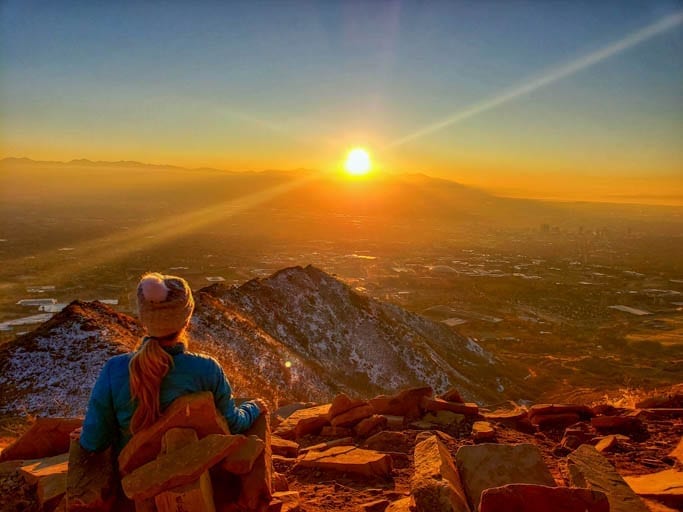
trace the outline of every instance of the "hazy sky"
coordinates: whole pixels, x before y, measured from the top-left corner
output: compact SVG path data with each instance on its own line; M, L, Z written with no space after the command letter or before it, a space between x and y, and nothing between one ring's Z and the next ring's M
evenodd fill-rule
M129 160L234 169L303 168L326 170L336 167L350 146L363 145L373 154L376 167L398 172L424 172L513 193L533 195L591 194L683 196L683 1L614 2L544 1L417 2L193 1L0 1L0 154L45 159Z

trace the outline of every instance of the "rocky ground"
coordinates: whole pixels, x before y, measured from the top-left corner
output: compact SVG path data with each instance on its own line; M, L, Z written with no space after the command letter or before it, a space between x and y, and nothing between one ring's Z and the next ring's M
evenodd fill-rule
M578 499L575 487L589 487L591 505L579 510L608 510L669 512L683 508L683 396L680 385L665 395L640 402L637 408L629 409L602 404L591 407L575 404L538 404L528 408L509 402L486 408L462 401L455 389L435 399L430 388L410 388L392 396L381 396L365 401L339 394L331 404L294 403L279 409L271 415L275 499L270 510L310 512L335 511L395 512L457 510L477 510L477 498L496 491L517 493L542 492L533 498L536 507L504 510L544 511L544 500L553 500L552 492L571 492L573 500ZM0 428L0 511L63 510L67 466L60 454L72 423L52 423L40 434L33 425L29 450L23 453L21 442L6 446L21 433L22 425L5 419ZM43 450L41 464L22 461L35 449ZM497 511L492 497L482 498L481 511ZM61 475L64 488L55 490L54 475ZM656 482L644 482L645 475L658 475ZM37 448L36 438L53 440ZM42 474L35 467L56 468ZM609 473L609 485L599 480ZM535 484L527 487L510 485L523 483ZM531 498L524 494L525 508ZM473 463L477 472L469 471ZM642 496L638 499L630 488Z

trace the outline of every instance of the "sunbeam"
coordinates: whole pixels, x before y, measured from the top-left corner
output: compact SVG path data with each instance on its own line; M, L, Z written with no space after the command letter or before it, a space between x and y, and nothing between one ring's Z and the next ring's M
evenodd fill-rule
M204 226L236 215L259 205L282 194L311 182L319 177L314 174L310 174L286 183L256 192L245 197L233 199L194 211L180 214L145 224L133 229L88 241L74 247L78 255L76 260L60 263L59 268L35 269L33 271L48 270L56 284L60 284L65 280L71 279L85 268L93 268L119 260L134 252L148 249L197 230ZM34 257L35 261L42 261L48 253L42 253ZM8 265L16 262L7 262Z
M381 149L385 150L390 149L441 130L474 116L490 110L567 77L627 50L677 26L683 22L683 10L675 14L668 16L594 52L551 70L539 77L532 79L521 85L455 113L439 121L424 127L391 142Z

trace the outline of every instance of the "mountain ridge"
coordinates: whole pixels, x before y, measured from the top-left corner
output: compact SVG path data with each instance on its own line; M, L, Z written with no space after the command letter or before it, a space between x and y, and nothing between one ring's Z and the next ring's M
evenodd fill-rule
M264 397L273 403L301 400L325 400L340 392L360 397L393 392L409 386L430 385L438 392L456 385L466 398L485 402L520 396L521 389L515 381L515 371L479 346L475 341L461 336L449 327L363 295L311 265L283 269L266 278L251 280L238 287L227 287L215 284L195 292L196 307L189 331L190 349L211 355L221 363L238 394ZM19 337L0 348L0 414L30 413L67 414L83 413L90 390L102 365L110 356L135 349L143 332L136 320L101 303L74 301L67 308L33 331Z

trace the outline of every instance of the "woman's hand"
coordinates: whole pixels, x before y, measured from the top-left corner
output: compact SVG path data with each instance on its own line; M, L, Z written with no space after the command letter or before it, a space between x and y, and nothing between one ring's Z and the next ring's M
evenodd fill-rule
M266 402L262 399L258 398L260 399L254 399L253 401L257 406L262 414L266 414L268 411L268 406Z

